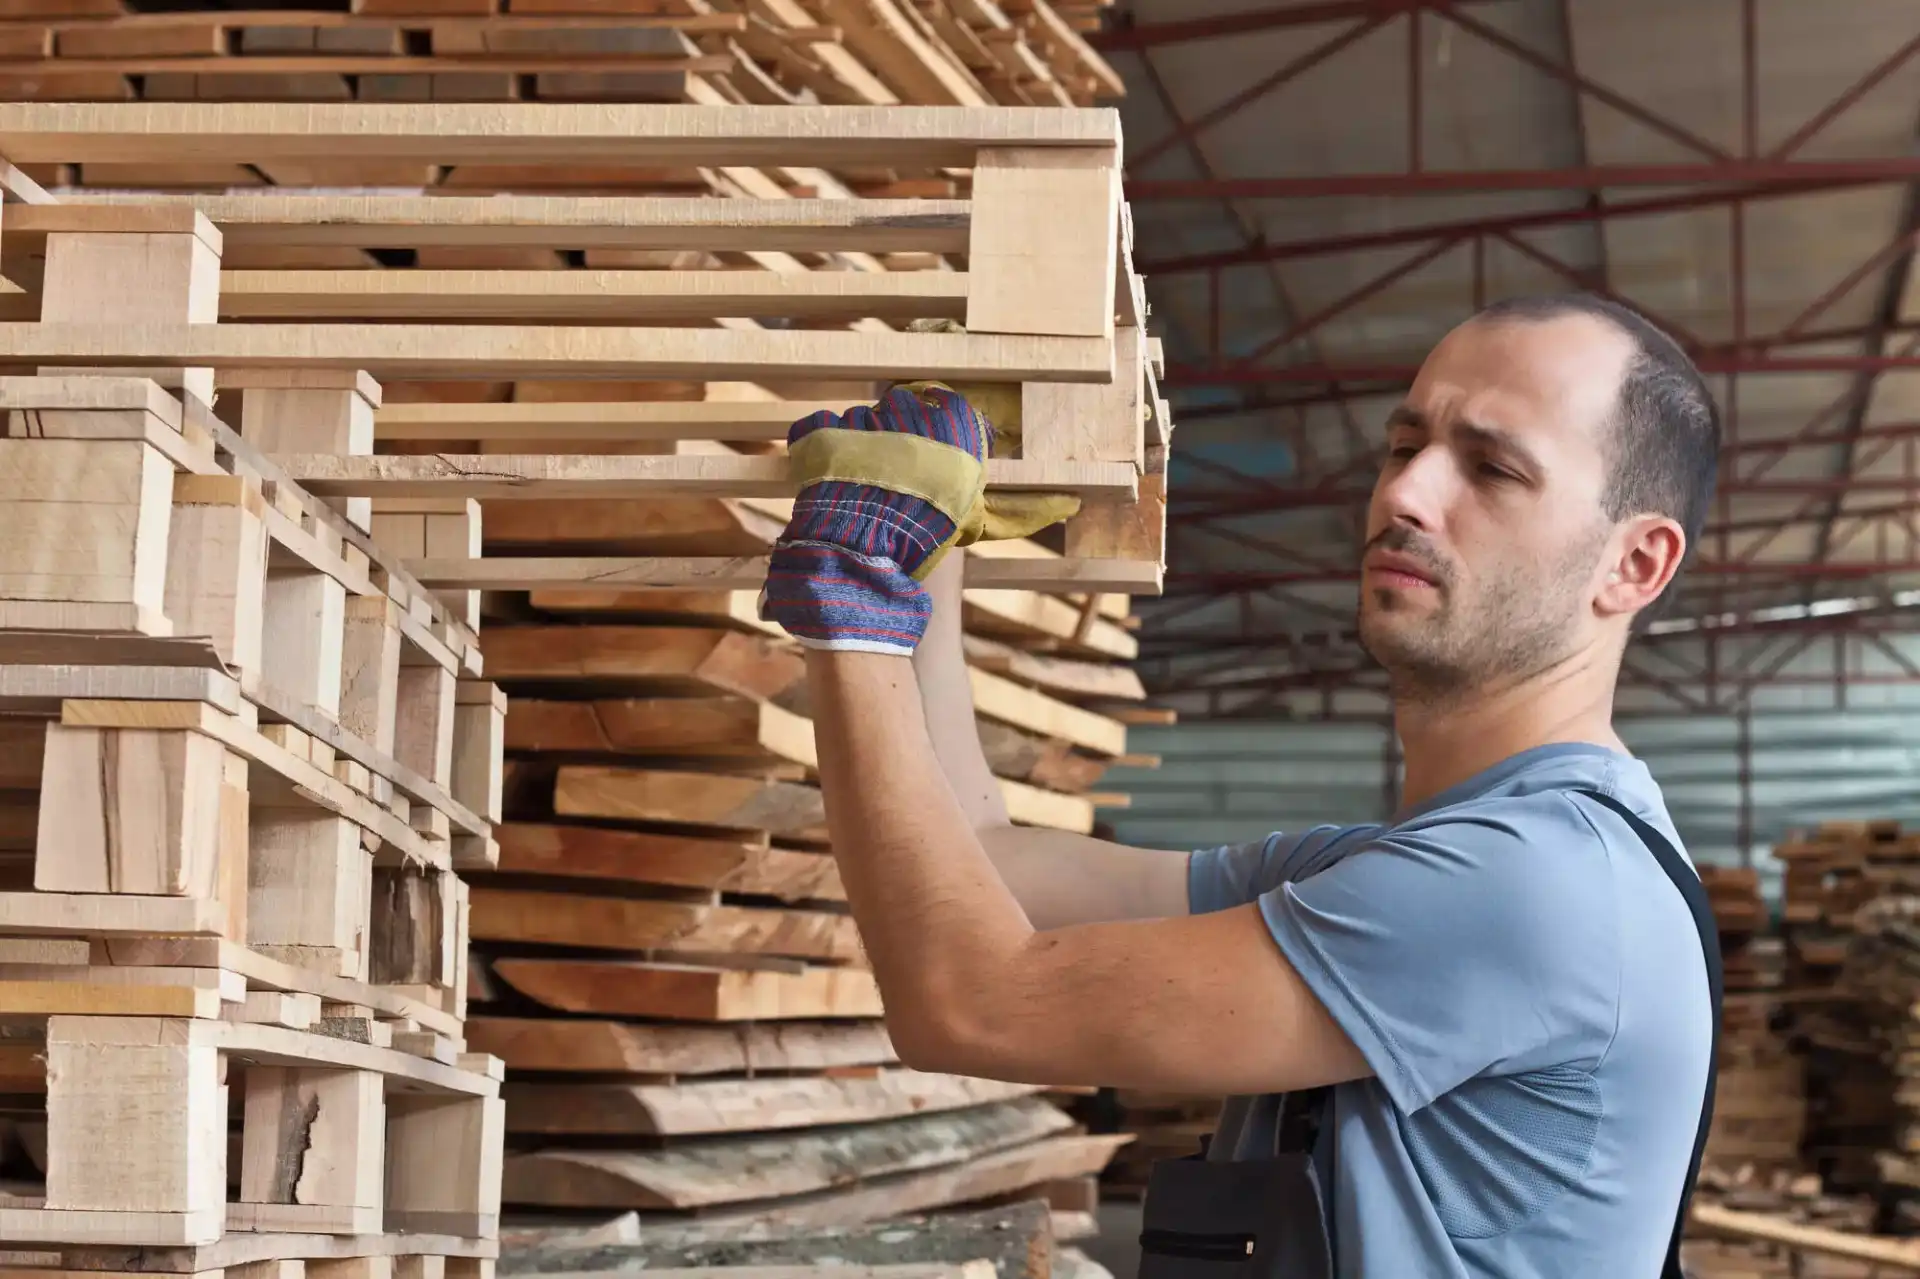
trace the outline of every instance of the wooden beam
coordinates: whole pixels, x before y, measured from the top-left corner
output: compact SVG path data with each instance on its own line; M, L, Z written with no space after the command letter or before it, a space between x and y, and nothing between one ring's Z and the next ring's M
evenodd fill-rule
M480 197L381 195L87 193L69 194L62 205L9 208L6 226L8 237L31 237L110 207L125 211L197 208L221 230L229 247L523 247L581 249L826 252L835 251L964 253L967 245L972 206L965 200L729 199L666 197L495 195Z
M534 499L575 496L596 498L707 497L793 497L795 490L787 457L720 454L669 455L461 454L349 456L315 453L275 455L288 475L316 496L451 497ZM987 464L988 489L1001 491L1070 493L1089 499L1133 496L1137 473L1123 463L994 459Z
M1120 129L1118 111L932 106L729 106L572 104L377 105L320 103L0 103L0 153L14 163L244 164L291 160L339 159L530 165L665 164L764 166L969 166L982 147L1090 148L1119 159Z
M529 591L557 588L606 590L662 589L707 591L757 590L766 578L766 557L529 557L425 559L406 562L408 571L428 588ZM968 560L965 581L970 589L1052 592L1093 591L1156 595L1162 590L1163 567L1146 561L1052 559L1022 560ZM1111 623L1095 623L1112 631Z
M871 317L900 322L921 318L961 318L966 308L968 277L960 272L919 271L872 274L825 272L794 275L752 271L564 270L228 271L221 276L219 312L223 319L521 320L561 323L667 321L683 322L718 317L763 317L847 321Z
M417 325L189 324L127 325L0 323L0 350L15 361L69 365L333 368L364 370L378 379L694 379L714 381L923 378L1006 382L1047 381L1105 382L1113 378L1113 342L1100 338L985 334L933 334L831 330L767 330L424 324Z
M792 423L821 410L840 413L871 400L846 398L833 400L713 402L624 402L402 403L383 407L375 416L375 439L484 441L542 439L628 443L691 440L742 441L785 440Z

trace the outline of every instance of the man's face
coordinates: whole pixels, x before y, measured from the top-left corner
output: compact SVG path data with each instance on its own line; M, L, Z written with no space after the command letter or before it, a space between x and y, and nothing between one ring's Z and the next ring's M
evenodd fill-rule
M1602 509L1613 410L1632 347L1628 337L1596 317L1568 315L1545 321L1468 322L1447 335L1428 357L1406 398L1388 420L1387 454L1370 503L1357 626L1363 647L1389 672L1402 696L1445 699L1504 678L1527 676L1577 648L1594 624L1591 606L1612 524Z

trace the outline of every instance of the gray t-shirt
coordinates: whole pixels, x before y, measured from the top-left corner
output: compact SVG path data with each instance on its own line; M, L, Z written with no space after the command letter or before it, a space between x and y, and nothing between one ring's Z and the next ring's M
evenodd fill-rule
M1327 1198L1338 1275L1367 1279L1446 1277L1653 1279L1661 1270L1697 1128L1710 1049L1711 1005L1696 930L1683 898L1621 816L1573 788L1609 793L1680 847L1657 785L1640 761L1595 745L1544 746L1521 753L1431 799L1390 826L1320 827L1192 854L1189 872L1190 909L1199 914L1256 901L1279 948L1368 1060L1375 1077L1337 1086L1315 1155ZM1260 1105L1242 1130L1219 1134L1241 1158L1271 1150L1271 1105Z

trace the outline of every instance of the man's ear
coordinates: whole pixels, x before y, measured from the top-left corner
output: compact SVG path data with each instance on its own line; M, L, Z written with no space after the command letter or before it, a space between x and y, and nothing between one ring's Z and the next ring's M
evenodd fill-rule
M1606 575L1595 604L1605 615L1635 614L1651 605L1671 583L1686 555L1685 533L1673 519L1655 515L1643 515L1626 522L1616 534Z

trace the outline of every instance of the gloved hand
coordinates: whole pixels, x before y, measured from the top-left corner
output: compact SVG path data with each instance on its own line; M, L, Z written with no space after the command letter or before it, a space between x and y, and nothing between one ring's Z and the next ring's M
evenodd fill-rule
M794 423L789 432L789 461L799 488L788 527L774 546L758 612L810 647L911 655L925 631L932 604L921 583L952 547L990 538L1021 537L1076 512L1079 499L1062 495L1018 495L1014 502L985 496L985 464L993 449L995 425L955 388L934 381L894 385L874 406L858 406L842 416L825 410Z

